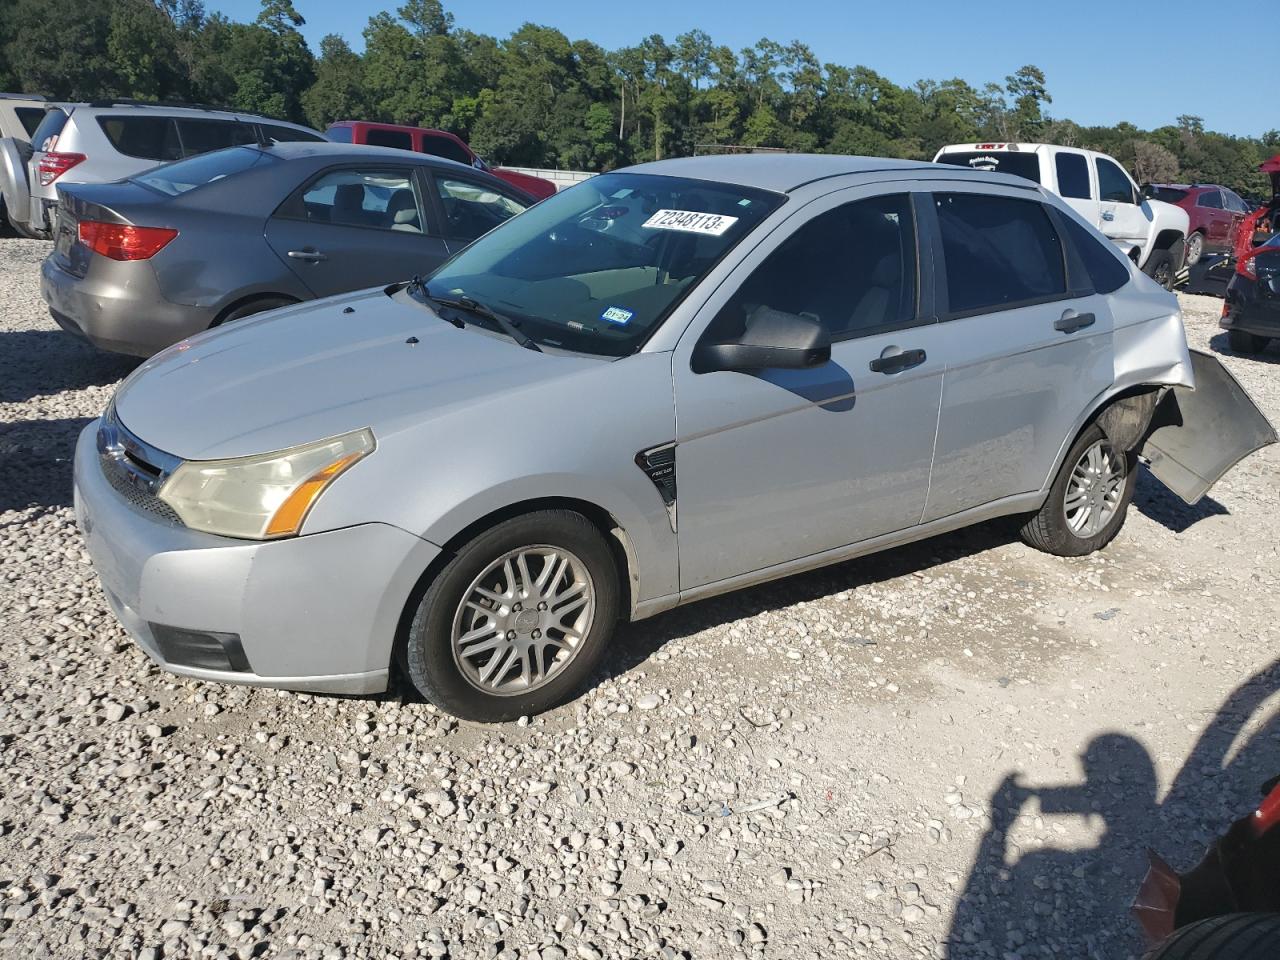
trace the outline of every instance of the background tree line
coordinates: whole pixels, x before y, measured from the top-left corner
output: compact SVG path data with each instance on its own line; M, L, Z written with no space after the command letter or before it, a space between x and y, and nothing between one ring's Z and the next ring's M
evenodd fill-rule
M1041 140L1104 150L1125 163L1139 180L1221 182L1246 193L1270 192L1256 164L1280 150L1280 131L1255 139L1208 132L1199 117L1179 116L1175 124L1146 132L1128 123L1087 128L1047 112L1052 101L1043 72L1030 64L1003 80L976 87L960 78L899 86L868 67L823 63L800 41L782 44L766 39L736 52L697 29L668 40L655 33L633 46L610 52L588 40L572 40L556 29L527 23L504 40L458 27L439 0L408 0L401 8L372 16L363 32L364 52L358 55L341 35L327 35L313 54L298 29L305 22L290 0L265 0L254 23L239 23L205 11L201 0L4 0L8 10L0 21L0 89L39 92L58 99L83 100L114 96L199 101L325 126L335 119L360 118L451 129L469 141L477 152L501 164L600 170L649 159L691 154L702 143L771 146L794 150L927 159L944 143L984 140Z

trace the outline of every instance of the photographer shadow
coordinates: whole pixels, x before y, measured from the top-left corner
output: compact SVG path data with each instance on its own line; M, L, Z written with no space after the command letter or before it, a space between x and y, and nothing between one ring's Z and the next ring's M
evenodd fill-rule
M1268 699L1280 689L1280 661L1275 661L1236 688L1217 711L1161 800L1158 775L1149 751L1138 739L1122 733L1105 733L1093 739L1080 755L1085 779L1079 784L1034 787L1009 773L991 796L991 825L983 836L962 896L958 901L946 943L950 960L1055 956L1112 958L1134 955L1142 951L1138 927L1128 910L1147 868L1147 850L1152 849L1183 871L1197 863L1209 843L1258 803L1260 785L1280 771L1280 709L1263 710ZM1031 798L1038 798L1040 815L1076 815L1101 824L1096 844L1083 850L1043 846L1021 849L1013 839L1032 831L1043 836L1043 825L1018 822Z

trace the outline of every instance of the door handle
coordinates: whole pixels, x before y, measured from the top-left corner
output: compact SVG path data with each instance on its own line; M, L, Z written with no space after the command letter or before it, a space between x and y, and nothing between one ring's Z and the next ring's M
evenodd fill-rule
M301 250L292 250L288 251L287 256L293 259L309 262L317 262L324 261L328 259L327 255L314 249L305 248Z
M1080 329L1093 325L1096 319L1095 314L1091 313L1078 313L1073 310L1067 310L1054 324L1054 329L1066 333L1073 333Z
M922 364L927 358L925 350L916 348L894 352L889 352L896 349L891 347L886 350L881 356L871 360L869 365L870 371L886 374L893 374Z
M1113 211L1105 211L1101 213L1101 219L1109 222L1115 220L1115 215Z

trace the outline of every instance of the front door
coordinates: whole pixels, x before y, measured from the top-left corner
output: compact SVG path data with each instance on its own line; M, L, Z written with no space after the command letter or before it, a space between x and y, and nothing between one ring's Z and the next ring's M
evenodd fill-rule
M944 364L933 319L931 282L922 284L914 202L900 183L889 194L870 186L841 191L804 207L756 248L702 308L673 353L677 432L677 508L681 590L689 590L917 525L926 500ZM695 373L690 361L697 342L735 339L768 309L804 315L822 322L833 340L831 361L818 368Z
M317 297L321 297L407 279L417 274L426 275L447 258L449 252L444 240L434 229L411 167L353 166L330 170L312 180L281 206L268 221L265 238L276 253Z
M1095 156L1099 195L1099 228L1103 234L1125 246L1144 244L1148 233L1149 221L1139 202L1140 198L1134 185L1122 168L1108 158Z

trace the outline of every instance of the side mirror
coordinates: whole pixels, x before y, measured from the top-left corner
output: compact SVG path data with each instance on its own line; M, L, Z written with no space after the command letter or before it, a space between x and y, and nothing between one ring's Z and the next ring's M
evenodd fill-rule
M821 366L831 359L831 344L829 334L816 319L763 307L754 312L746 330L736 341L699 344L692 357L692 367L695 373L706 373L718 371L745 371L769 368L800 369Z
M1141 200L1152 199L1155 195L1155 189L1151 183L1144 183L1140 188L1139 195Z

